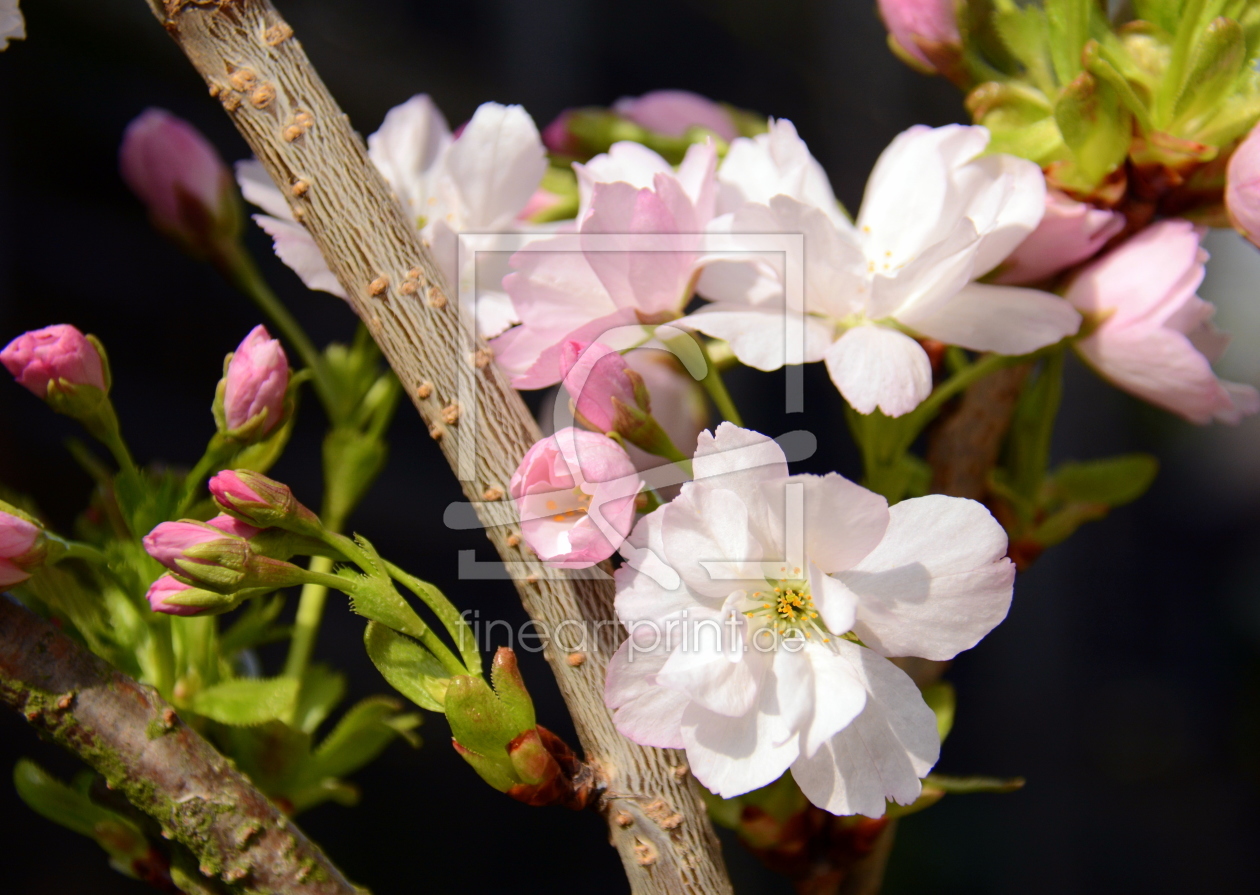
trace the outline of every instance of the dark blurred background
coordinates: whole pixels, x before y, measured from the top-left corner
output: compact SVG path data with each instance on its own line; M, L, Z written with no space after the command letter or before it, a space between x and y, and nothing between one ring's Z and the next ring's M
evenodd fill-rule
M1164 465L1151 494L1050 551L1018 583L1011 618L948 672L960 695L958 719L939 766L944 772L1025 775L1029 786L1019 794L952 797L901 824L886 893L1167 893L1244 891L1253 887L1260 749L1260 423L1197 430L1119 394L1073 364L1056 439L1056 460L1147 449ZM454 126L485 100L524 104L542 127L567 105L602 104L662 87L684 88L794 121L849 207L857 206L866 175L884 144L908 125L965 120L960 98L949 84L910 73L889 54L873 2L662 0L461 0L281 0L280 4L321 74L361 132L374 131L387 110L417 92L431 92ZM198 125L231 161L248 149L141 1L24 0L30 37L0 58L0 345L27 329L67 321L101 337L111 352L118 412L139 459L189 464L213 430L209 407L224 356L260 318L247 301L157 237L116 173L116 147L125 124L148 105L164 106ZM419 752L398 743L357 779L364 796L358 809L325 804L300 820L351 876L379 893L620 892L626 884L596 816L520 806L482 784L450 749L444 719L428 715ZM459 604L520 624L525 618L506 582L458 580L456 550L491 551L479 534L444 529L441 510L461 495L411 407L403 407L393 431L390 466L352 522L386 554L444 588ZM35 816L16 798L7 771L24 754L67 777L77 764L8 714L0 720L0 886L7 893L141 893L145 887L111 872L96 846ZM67 528L91 489L62 446L74 428L15 385L0 382L0 482L33 494L53 521ZM1218 321L1236 337L1221 371L1238 380L1260 383L1260 258L1230 233L1217 233L1204 296L1219 305ZM306 291L254 230L248 236L270 280L320 343L350 337L354 317L336 298ZM811 426L821 450L800 469L860 474L843 429L840 399L817 365L806 373ZM317 653L351 675L353 696L388 691L359 645L363 623L333 600ZM275 472L309 504L318 505L320 412L308 399L293 444ZM751 426L773 435L802 425L779 412L782 376L740 371L733 384ZM572 737L563 706L541 657L524 657L541 722ZM784 893L789 889L727 839L726 853L740 893ZM263 653L272 672L283 657Z

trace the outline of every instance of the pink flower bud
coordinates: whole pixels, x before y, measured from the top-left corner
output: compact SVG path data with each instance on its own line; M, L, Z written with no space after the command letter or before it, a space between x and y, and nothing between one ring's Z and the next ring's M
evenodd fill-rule
M607 436L569 427L537 442L526 454L508 486L521 520L521 533L527 544L550 566L560 568L586 568L610 557L630 533L635 513L635 499L642 483L627 452Z
M1230 221L1236 229L1255 245L1260 246L1260 126L1257 126L1235 150L1228 164L1225 200Z
M218 504L236 518L259 528L277 527L315 537L323 535L322 525L316 515L297 500L288 486L250 470L225 470L212 477L208 484L209 490Z
M238 538L222 530L200 522L180 521L159 523L143 540L144 548L152 557L172 571L183 574L185 570L176 561L184 558L185 552L199 545Z
M61 324L25 333L12 341L0 354L0 360L18 382L42 399L47 398L49 382L63 380L72 385L86 385L105 391L106 385L102 359L95 346L73 325Z
M932 71L939 71L947 55L956 55L961 43L961 38L957 21L957 0L878 0L879 11L893 39L910 56Z
M21 582L29 578L29 570L42 562L44 554L44 538L42 529L27 518L0 509L0 587L7 587Z
M1047 190L1045 214L1037 228L1007 258L994 281L1004 284L1022 285L1040 282L1065 269L1088 259L1097 253L1105 243L1121 231L1125 224L1124 216L1117 212L1101 209L1071 199L1057 190Z
M225 514L221 514L205 522L209 526L231 535L248 539L255 537L262 529L256 527Z
M169 574L164 574L154 581L145 595L153 611L172 615L187 616L199 614L201 610L191 606L183 606L168 602L171 597L193 590L192 586L182 583Z
M160 230L191 248L208 250L216 239L235 232L239 217L231 174L216 151L201 133L189 123L162 109L150 108L133 120L125 131L119 154L121 176L145 205L155 226Z
M729 112L719 104L693 92L681 90L657 90L636 98L625 97L614 103L613 110L643 128L671 137L683 137L691 127L700 127L712 131L728 142L736 138L739 133Z
M599 432L610 432L616 430L617 410L614 399L629 407L638 406L635 383L632 379L629 365L617 351L601 343L568 340L561 347L561 366L564 386L573 400L576 412L582 422Z
M543 144L549 151L561 155L573 155L579 151L579 144L569 129L569 120L574 110L566 109L559 114L555 119L542 130L541 137Z
M278 340L272 339L263 324L255 327L239 345L228 364L225 378L224 407L226 426L229 431L241 428L261 413L266 412L259 435L268 433L283 419L285 398L290 372L286 355Z

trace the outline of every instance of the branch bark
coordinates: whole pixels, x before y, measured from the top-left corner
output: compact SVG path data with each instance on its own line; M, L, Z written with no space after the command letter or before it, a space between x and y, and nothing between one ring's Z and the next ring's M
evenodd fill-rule
M511 574L527 612L548 632L573 619L586 628L582 662L566 662L567 652L553 638L544 649L577 729L588 762L594 766L605 788L601 806L634 893L728 893L731 889L712 827L680 752L639 747L618 734L603 701L604 674L615 644L597 636L612 620L613 585L606 575L593 577L548 570L514 535L517 519L510 501L503 500L509 480L525 451L541 436L537 425L449 295L417 233L365 151L364 145L315 72L292 31L268 0L146 0L201 75L290 203L295 217L305 225L441 447Z
M156 818L164 834L184 845L197 857L201 874L252 892L291 895L365 895L366 891L352 885L318 848L197 732L185 725L151 687L141 685L87 651L46 622L6 598L0 597L0 703L21 712L33 726L83 759L139 809Z

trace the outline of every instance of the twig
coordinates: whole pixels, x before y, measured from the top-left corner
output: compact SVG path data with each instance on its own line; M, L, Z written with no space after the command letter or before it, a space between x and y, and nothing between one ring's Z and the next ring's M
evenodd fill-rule
M589 762L601 772L610 834L635 893L726 893L731 891L717 841L694 782L674 769L686 766L679 753L636 746L617 732L602 699L605 671L615 644L595 635L611 625L613 588L607 576L585 577L549 570L512 535L517 521L511 502L500 499L520 459L541 433L522 401L472 331L469 314L452 301L417 231L366 154L365 147L307 59L291 28L267 0L146 0L207 83L308 231L441 447L510 572L527 611L545 631L573 630L575 622L585 630L584 663L569 665L565 646L552 640L545 649ZM671 811L646 813L639 806L667 804ZM667 830L656 817L671 819Z
M983 501L987 495L989 473L994 467L1023 385L1031 368L1031 364L1021 364L997 371L971 385L964 394L956 410L942 419L931 436L927 458L933 470L932 492Z
M363 895L365 890L353 886L317 847L200 735L183 723L154 690L122 674L35 615L0 596L0 703L21 712L32 726L78 755L105 778L108 787L121 791L133 805L158 820L164 835L186 846L197 857L201 874L250 892L295 895Z

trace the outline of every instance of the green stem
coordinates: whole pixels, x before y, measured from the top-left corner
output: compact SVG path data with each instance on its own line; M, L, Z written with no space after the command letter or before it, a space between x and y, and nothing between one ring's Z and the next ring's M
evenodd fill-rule
M308 582L302 587L290 645L283 672L284 676L301 679L309 663L320 626L329 588L324 583ZM322 575L330 573L334 562L327 557L317 556L311 558L308 568L310 572Z
M252 258L239 242L233 248L214 260L215 266L230 283L250 298L267 315L283 336L297 352L305 366L312 371L314 386L330 417L334 409L334 393L324 365L324 360L301 326L267 284Z
M734 404L721 376L718 366L711 357L706 347L703 339L696 339L707 365L707 372L705 376L700 382L708 394L720 414L727 420L738 426L743 426L742 418Z
M427 607L437 616L455 643L462 659L462 674L482 675L481 657L472 631L457 609L441 591L386 560L385 567L390 576L401 583L424 602Z
M187 514L195 502L200 484L215 467L232 455L230 451L226 450L221 438L216 434L211 440L206 450L193 468L185 477L183 485L183 494L175 516L180 519Z

